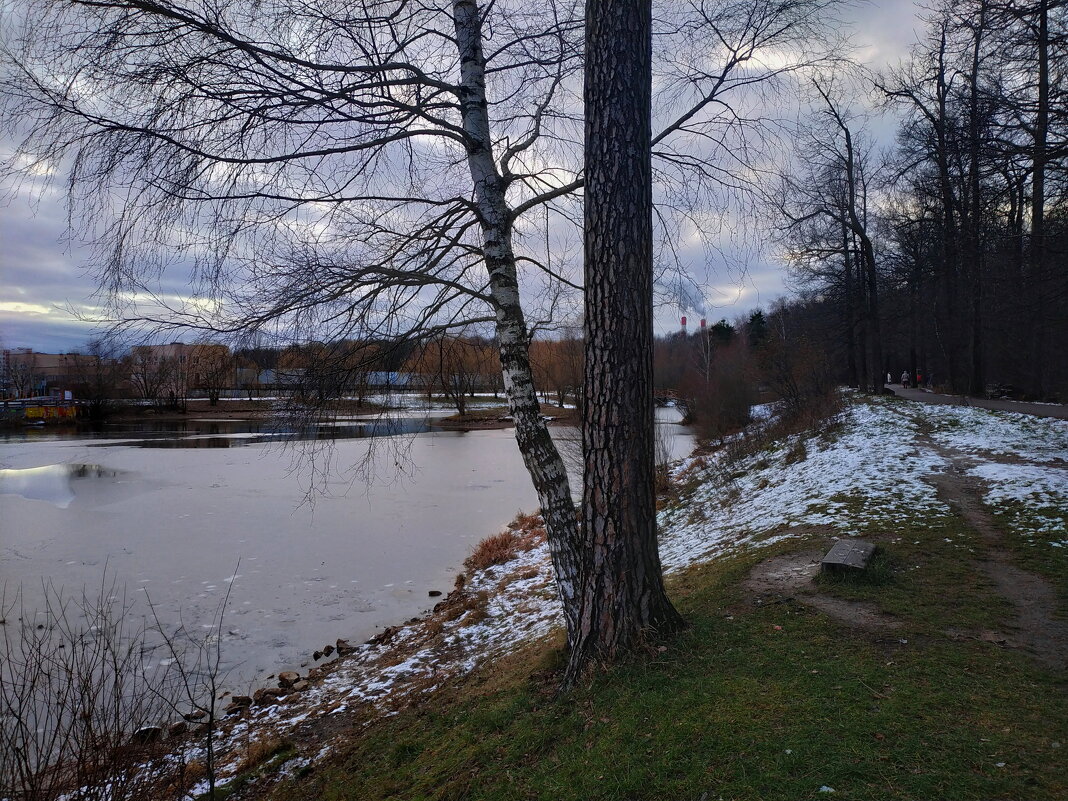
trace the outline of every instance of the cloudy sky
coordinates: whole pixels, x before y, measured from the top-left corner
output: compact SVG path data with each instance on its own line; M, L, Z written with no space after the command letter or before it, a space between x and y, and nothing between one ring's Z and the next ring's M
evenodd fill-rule
M74 312L91 315L96 307L93 282L85 271L86 251L67 228L67 212L62 188L24 179L19 182L0 183L0 348L30 347L47 353L81 349L93 332L90 324L79 320ZM873 67L897 62L918 33L917 8L910 0L875 0L852 7L857 55ZM709 319L734 318L785 294L780 267L767 258L756 258L743 277L734 270L723 270L712 264L708 275L702 277ZM665 309L659 313L658 325L662 330L674 326L679 310ZM0 160L10 156L11 145L0 136Z

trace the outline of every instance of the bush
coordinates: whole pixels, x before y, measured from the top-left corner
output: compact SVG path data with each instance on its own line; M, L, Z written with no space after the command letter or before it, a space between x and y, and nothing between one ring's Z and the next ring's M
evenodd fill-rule
M158 797L160 789L179 782L184 765L170 757L158 741L174 704L163 675L149 672L143 667L143 654L150 650L143 628L132 628L128 621L129 606L113 586L103 585L98 596L69 599L52 586L46 586L42 608L26 609L20 590L11 601L0 601L0 770L0 797L30 801L50 801L71 797L117 801Z
M757 399L755 381L747 349L743 342L736 341L715 351L715 358L701 368L689 368L684 377L680 393L685 399L687 422L695 428L699 438L720 440L728 434L738 431L750 422L750 409Z

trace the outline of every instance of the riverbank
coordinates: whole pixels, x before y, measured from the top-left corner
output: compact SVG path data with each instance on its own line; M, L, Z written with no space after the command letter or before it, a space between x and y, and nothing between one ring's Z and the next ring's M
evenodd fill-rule
M439 428L454 430L480 430L514 428L514 421L507 407L500 406L470 410L463 414L455 414L439 420L436 424ZM542 403L540 407L541 416L551 425L577 427L582 423L577 409L573 407L561 407Z
M1061 798L1066 790L1059 750L1068 740L1064 677L1068 558L1068 424L993 412L912 406L889 399L855 404L836 427L687 460L675 471L676 493L661 514L661 550L671 593L693 628L563 700L553 696L562 640L546 554L531 518L517 528L515 559L466 571L464 581L432 615L395 627L314 676L305 691L251 707L224 723L219 777L244 798L662 798L817 798L833 791L843 798ZM879 566L869 582L829 583L814 580L814 560L841 536L864 536L882 547Z
M221 400L213 406L208 399L194 399L186 402L184 411L170 408L157 409L151 406L124 406L107 418L108 422L130 422L148 419L171 422L177 421L224 420L269 420L279 415L279 401L274 398L248 400ZM377 403L345 399L338 401L332 401L329 408L330 415L345 414L370 415L383 412L390 407Z

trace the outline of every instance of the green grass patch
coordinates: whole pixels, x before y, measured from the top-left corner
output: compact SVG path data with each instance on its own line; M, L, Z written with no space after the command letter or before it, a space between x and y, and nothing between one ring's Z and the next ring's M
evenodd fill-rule
M887 552L884 548L880 548L871 556L867 567L863 570L821 571L815 578L816 584L822 587L875 587L880 588L894 581L896 575L901 574L901 567Z
M1004 543L1012 552L1020 567L1043 576L1051 581L1056 589L1064 613L1068 616L1068 545L1053 546L1053 542L1068 542L1068 511L1065 507L1029 505L1017 502L1011 502L992 507L991 511L999 528L1005 532Z
M1008 611L959 556L952 518L935 521L934 529L902 531L886 544L882 580L867 583L827 582L819 590L873 603L900 618L899 628L874 633L851 629L794 600L754 605L742 581L760 559L812 546L818 539L743 551L673 577L670 591L692 627L672 640L665 651L635 658L561 699L547 689L553 683L530 666L559 666L561 653L551 645L438 695L426 704L375 725L332 762L276 789L274 801L521 799L695 799L819 799L825 785L845 799L1056 799L1068 796L1060 742L1068 748L1068 704L1062 677L1044 671L1022 654L974 640L950 640L940 628L948 624L994 623Z

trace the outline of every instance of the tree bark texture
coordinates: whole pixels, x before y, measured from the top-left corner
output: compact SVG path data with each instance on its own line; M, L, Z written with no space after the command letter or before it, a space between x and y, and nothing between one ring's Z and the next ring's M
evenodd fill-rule
M1036 395L1042 398L1045 394L1046 329L1045 210L1045 179L1048 157L1048 138L1050 105L1049 24L1049 0L1039 0L1038 9L1036 52L1038 64L1036 110L1034 124L1032 163L1031 229L1030 254L1031 282L1035 289L1034 296L1035 300L1031 328L1031 361L1034 366L1033 389Z
M583 566L578 629L567 670L570 682L594 663L611 660L641 643L645 637L678 629L683 622L665 594L657 545L654 476L654 419L652 362L651 37L651 8L647 0L593 0L586 5L585 128L585 376L583 422L584 483L583 502Z
M496 316L496 326L505 392L514 421L517 444L537 492L571 643L578 626L580 560L578 524L565 466L542 418L534 384L528 350L528 335L520 298L516 262L511 240L512 218L492 148L485 82L485 60L482 48L481 16L476 0L455 0L453 6L456 40L460 59L462 124L468 140L467 159L471 173L483 240L483 250Z

